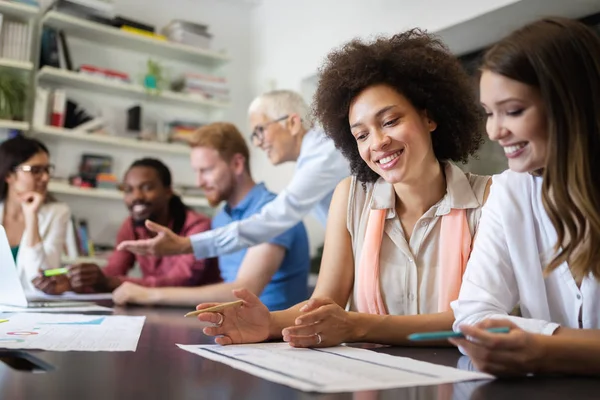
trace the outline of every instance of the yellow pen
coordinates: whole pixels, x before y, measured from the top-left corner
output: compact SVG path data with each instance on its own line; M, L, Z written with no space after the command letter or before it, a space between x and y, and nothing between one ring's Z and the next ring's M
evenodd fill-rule
M8 322L10 320L6 319L0 319L0 323Z
M190 312L184 315L185 317L196 316L203 313L214 312L218 312L230 307L233 307L238 306L243 304L243 300L238 300L236 301L230 302L207 308Z

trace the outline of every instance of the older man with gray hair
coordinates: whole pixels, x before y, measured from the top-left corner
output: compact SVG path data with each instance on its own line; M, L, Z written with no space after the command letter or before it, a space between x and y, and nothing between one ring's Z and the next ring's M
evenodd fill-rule
M256 98L249 107L249 118L252 129L251 142L266 152L272 164L277 165L290 161L297 161L295 174L285 189L273 200L262 208L261 212L244 220L233 222L223 227L188 237L180 237L167 228L150 222L147 223L148 228L158 233L155 238L143 240L122 242L119 246L119 250L127 250L138 254L169 255L193 252L198 260L230 253L265 242L294 226L310 212L325 226L330 202L336 185L350 174L348 162L324 133L315 127L310 117L309 107L298 93L286 90L278 90L266 93Z

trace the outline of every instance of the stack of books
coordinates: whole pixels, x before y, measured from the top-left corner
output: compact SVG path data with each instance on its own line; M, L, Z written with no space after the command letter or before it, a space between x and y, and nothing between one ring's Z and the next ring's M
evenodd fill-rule
M172 20L168 25L163 28L162 33L169 41L188 45L194 47L205 49L209 49L211 44L212 35L208 31L208 26L181 20Z
M228 102L230 99L230 93L228 83L226 78L206 74L192 73L186 73L172 83L172 91L181 92L195 95L199 95L204 98L217 101Z
M9 19L0 14L0 58L4 58L22 61L30 61L29 52L31 45L31 31L26 23Z
M198 129L205 124L191 121L174 120L166 123L169 141L172 142L182 142L187 144L194 133Z

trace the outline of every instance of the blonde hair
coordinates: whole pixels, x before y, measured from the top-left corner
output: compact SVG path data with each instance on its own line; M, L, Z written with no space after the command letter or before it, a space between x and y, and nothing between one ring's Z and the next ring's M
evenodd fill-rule
M221 158L227 161L231 160L235 154L241 154L245 159L245 167L248 173L250 173L249 158L249 149L246 142L236 126L230 123L222 122L217 122L202 127L196 130L188 142L191 147L206 147L214 149L218 151Z
M302 127L306 130L313 128L313 123L309 107L299 93L289 90L275 90L263 94L254 99L250 105L248 110L248 114L255 113L261 113L273 120L280 118L285 115L292 114L298 114L302 122Z

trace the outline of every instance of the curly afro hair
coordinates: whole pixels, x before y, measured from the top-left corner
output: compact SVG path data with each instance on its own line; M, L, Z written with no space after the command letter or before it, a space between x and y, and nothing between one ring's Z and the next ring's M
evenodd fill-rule
M469 156L474 154L482 143L483 113L477 103L472 82L456 58L439 39L419 29L415 29L387 38L379 38L370 43L355 39L329 54L320 70L320 79L314 100L313 113L326 132L349 161L352 173L362 182L375 182L379 177L360 157L355 139L351 133L348 118L350 105L353 99L366 88L378 84L385 84L391 86L410 101L415 108L427 111L429 117L437 123L437 128L432 134L433 149L437 159L466 163Z

